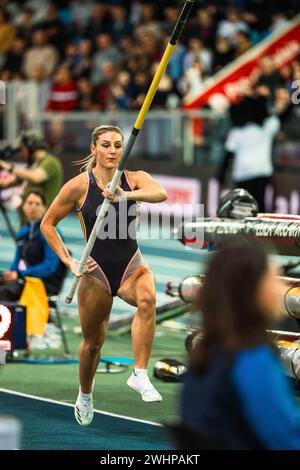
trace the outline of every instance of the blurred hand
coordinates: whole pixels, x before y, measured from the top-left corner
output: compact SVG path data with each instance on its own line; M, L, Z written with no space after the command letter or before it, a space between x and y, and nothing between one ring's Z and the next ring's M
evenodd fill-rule
M17 280L18 278L18 273L15 271L7 271L3 273L2 280L5 282L12 282Z
M85 274L87 274L95 270L97 266L97 263L93 260L90 258L89 258L86 263L84 269L82 273L79 273L79 261L75 259L72 259L71 263L70 261L69 269L71 270L72 274L79 278L83 276Z
M104 189L102 193L103 196L108 199L112 202L118 202L127 198L127 193L123 189L118 186L115 193L114 194L110 191L110 187L111 183L109 183Z
M0 189L5 189L9 187L15 183L17 184L16 182L16 178L14 175L10 174L6 174L6 175L2 177L1 173L0 175Z
M0 160L0 169L7 170L5 171L10 171L12 167L11 163L9 163L3 160Z
M261 85L256 87L256 91L259 96L268 97L270 97L271 93L269 88L268 87L264 85Z

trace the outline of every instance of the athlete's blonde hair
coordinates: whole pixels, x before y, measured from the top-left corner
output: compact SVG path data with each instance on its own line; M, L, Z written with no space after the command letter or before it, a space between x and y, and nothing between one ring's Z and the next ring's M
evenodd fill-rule
M92 139L91 144L95 146L98 139L100 135L106 132L114 132L118 133L122 137L122 141L124 141L124 136L120 128L116 126L108 125L102 125L95 128L92 133ZM96 157L91 154L89 155L83 159L74 162L75 165L82 165L79 172L90 171L95 167L96 163Z

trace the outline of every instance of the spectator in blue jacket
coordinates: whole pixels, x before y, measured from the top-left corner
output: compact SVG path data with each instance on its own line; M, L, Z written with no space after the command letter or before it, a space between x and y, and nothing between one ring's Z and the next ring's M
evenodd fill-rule
M199 305L203 314L203 338L195 342L191 354L191 366L184 385L181 414L184 424L202 445L205 441L214 447L235 450L252 449L275 450L300 450L300 413L287 378L284 372L270 334L266 331L280 315L282 292L275 267L269 264L266 253L251 244L243 244L236 246L226 246L214 254L208 268L205 284L199 300Z
M9 271L5 271L0 279L0 301L15 301L20 298L24 285L24 278L27 276L38 278L43 280L48 295L56 293L60 281L61 269L61 264L59 258L50 248L40 230L40 222L46 210L46 205L44 195L37 189L32 189L24 195L22 207L23 212L27 221L17 234L17 246L14 259Z

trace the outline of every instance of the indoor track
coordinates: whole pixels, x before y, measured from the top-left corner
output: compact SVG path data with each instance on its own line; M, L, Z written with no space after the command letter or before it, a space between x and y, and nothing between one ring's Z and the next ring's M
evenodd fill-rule
M131 450L160 450L169 449L168 442L161 426L153 423L144 422L95 410L94 420L90 426L85 428L78 426L73 417L73 406L67 403L63 403L8 391L0 389L1 414L14 414L22 422L22 440L21 444L23 450L117 450L121 448Z
M118 374L97 374L94 395L94 408L111 414L96 413L92 426L85 428L78 426L73 415L73 406L76 399L78 388L77 365L38 365L10 363L0 368L0 388L7 390L0 395L0 415L11 414L21 421L23 428L22 448L29 449L166 449L170 445L159 424L175 417L177 412L180 383L165 383L153 378L153 382L163 395L164 399L162 403L144 403L137 394L128 387L126 382L131 372L129 368ZM157 304L161 305L171 300L164 293L166 281L178 282L184 277L199 272L199 253L187 250L176 240L142 240L140 244L144 258L151 265L157 280ZM156 361L164 357L176 358L185 361L185 332L170 331L158 326L149 367L149 373L152 377L153 366ZM79 325L76 309L76 301L69 306L60 301L70 352L76 356L81 337L74 333L74 327ZM130 336L111 331L103 348L103 356L113 356L132 357ZM69 217L61 227L66 243L75 257L79 258L83 246L83 242L80 225L75 217ZM1 250L0 270L8 268L13 256L14 244L8 235L5 226L0 224ZM112 316L125 315L135 310L119 299L115 299ZM41 355L56 355L63 350L44 351L32 351ZM65 284L64 293L68 290L71 280L70 275ZM12 395L6 391L21 393L26 395Z

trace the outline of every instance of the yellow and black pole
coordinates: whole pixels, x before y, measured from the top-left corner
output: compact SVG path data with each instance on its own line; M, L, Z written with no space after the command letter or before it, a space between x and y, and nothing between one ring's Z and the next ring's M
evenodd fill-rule
M186 24L193 6L196 0L186 0L183 7L171 37L152 82L136 121L122 157L120 161L110 186L110 190L113 194L115 192L121 177L138 135L141 129L154 97L162 77L164 74L174 49L179 39ZM79 263L78 272L82 273L87 260L90 254L104 219L107 213L110 202L107 198L103 203L90 236ZM68 295L65 300L66 303L71 303L80 278L74 277L73 282Z

